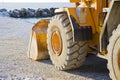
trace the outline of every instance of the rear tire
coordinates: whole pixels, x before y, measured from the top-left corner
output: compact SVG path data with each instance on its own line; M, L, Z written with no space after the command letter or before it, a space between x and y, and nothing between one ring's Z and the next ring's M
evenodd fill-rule
M47 38L48 50L50 57L50 58L52 62L58 70L66 70L71 69L78 68L82 65L85 60L87 53L87 42L83 41L77 42L73 42L73 31L69 20L67 15L65 14L58 14L60 15L55 15L50 22L47 32ZM61 38L62 46L62 50L60 54L61 55L57 55L54 50L52 46L52 35L54 31L55 33L55 31L59 32Z
M118 25L117 29L113 31L111 38L109 40L109 44L107 48L108 52L107 58L108 60L108 65L107 66L110 72L109 74L112 79L113 80L120 80L120 25Z

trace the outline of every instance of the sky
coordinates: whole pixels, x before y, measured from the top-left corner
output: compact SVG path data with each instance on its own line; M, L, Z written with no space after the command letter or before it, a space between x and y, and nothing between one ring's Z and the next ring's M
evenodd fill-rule
M69 2L69 0L0 0L0 3L11 2L29 2L27 3L32 2L39 2L43 3L44 1L44 3L51 2Z
M58 8L66 7L70 7L74 6L74 4L66 2L62 2L50 3L31 3L33 2L29 3L17 3L19 2L15 3L10 3L6 2L8 3L0 3L0 9L5 8L9 10L17 9L26 8L31 8L35 9L42 8L49 8L53 7Z
M31 8L36 9L40 7L41 8L47 8L56 7L54 8L58 7L56 8L69 7L74 6L74 4L70 3L69 0L0 0L0 9L3 8L5 8L9 10L14 9L29 8Z

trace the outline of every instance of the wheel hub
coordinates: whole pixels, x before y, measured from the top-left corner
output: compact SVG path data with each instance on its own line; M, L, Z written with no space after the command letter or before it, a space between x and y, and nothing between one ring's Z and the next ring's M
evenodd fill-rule
M52 47L55 53L55 54L60 55L62 50L62 42L60 34L58 31L54 31L52 35Z

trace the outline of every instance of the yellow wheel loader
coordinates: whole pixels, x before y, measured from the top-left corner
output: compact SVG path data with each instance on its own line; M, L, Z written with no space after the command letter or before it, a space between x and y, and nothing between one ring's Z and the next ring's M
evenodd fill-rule
M48 59L50 57L51 60L54 66L59 70L67 70L77 68L81 66L85 60L87 54L89 53L96 54L96 56L106 59L108 61L108 65L107 66L110 72L110 77L114 80L120 80L120 0L70 0L70 2L75 3L75 7L56 9L55 11L55 15L49 20L40 20L32 29L32 30L29 43L28 53L28 57L34 60ZM99 51L97 53L93 52L95 51Z

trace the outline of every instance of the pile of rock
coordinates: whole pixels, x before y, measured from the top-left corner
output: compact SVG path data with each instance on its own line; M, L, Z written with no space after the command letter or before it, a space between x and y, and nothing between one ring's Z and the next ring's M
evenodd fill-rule
M26 8L28 9L24 8L19 9L21 10L17 9L7 11L6 9L0 9L0 14L3 15L4 15L17 18L26 18L39 17L50 17L54 15L54 12L56 8L54 8L46 9L48 8L44 9L39 8L35 10L36 9Z
M20 18L25 18L38 17L50 17L54 15L55 8L45 9L38 8L37 10L28 8L28 9L23 8L19 10L18 9L10 10L9 13L11 17Z

